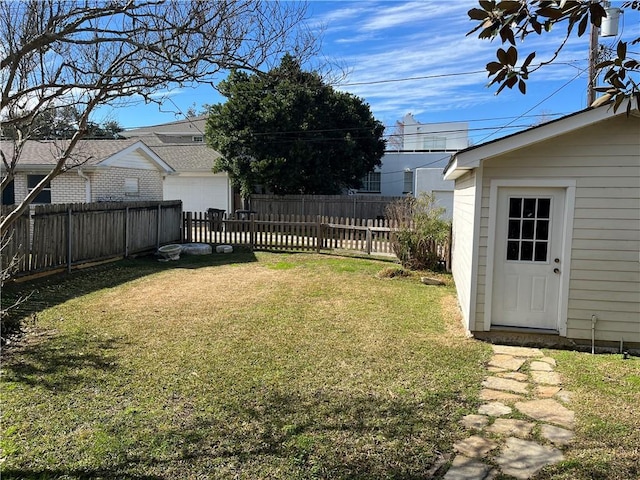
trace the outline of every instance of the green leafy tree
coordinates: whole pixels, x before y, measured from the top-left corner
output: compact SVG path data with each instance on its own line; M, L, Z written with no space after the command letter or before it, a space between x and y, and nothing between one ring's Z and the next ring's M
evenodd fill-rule
M363 177L379 165L385 149L383 137L384 126L373 117L368 105L354 95L337 91L325 83L319 73L303 71L299 62L290 55L285 55L279 65L265 74L251 74L236 70L219 87L220 92L227 98L226 102L210 106L205 135L209 144L223 155L215 165L215 171L226 171L245 199L258 184L277 194L337 194L346 188L359 188Z
M497 94L506 87L511 88L517 86L522 93L526 93L526 83L531 73L553 62L558 56L572 34L576 32L578 37L584 35L590 24L599 28L606 13L602 0L561 0L555 1L541 0L493 1L481 0L478 7L468 11L469 18L478 24L467 35L477 32L480 39L492 39L499 37L503 45L508 43L508 48L497 48L497 59L485 65L491 79L489 85L498 84ZM595 70L604 72L603 80L607 85L594 89L603 93L599 103L613 99L616 110L628 96L635 96L637 105L640 105L640 86L637 75L640 71L638 56L633 54L627 47L627 42L619 40L613 57L595 65ZM549 32L556 25L566 26L566 34L550 59L533 64L537 52L533 51L525 55L520 55L516 40L522 41L530 34L542 35ZM640 0L622 2L622 8L640 10ZM631 45L640 43L640 37L631 40ZM627 106L631 109L631 101Z

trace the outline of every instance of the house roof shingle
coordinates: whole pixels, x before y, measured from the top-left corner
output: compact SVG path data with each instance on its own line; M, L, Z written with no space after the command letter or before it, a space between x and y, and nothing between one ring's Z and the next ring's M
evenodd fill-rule
M90 165L95 165L139 141L139 139L133 139L105 140L83 140L79 141L70 158L69 165L79 164ZM30 166L52 166L56 164L56 159L65 147L67 142L63 140L29 140L24 144L19 163L21 167ZM2 152L10 159L12 155L12 142L2 141L1 146Z

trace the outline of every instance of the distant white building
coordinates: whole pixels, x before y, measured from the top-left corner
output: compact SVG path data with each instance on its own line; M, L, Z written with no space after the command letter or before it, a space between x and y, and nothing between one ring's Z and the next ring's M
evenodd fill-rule
M401 196L410 194L416 196L422 192L433 193L439 205L446 209L445 217L451 218L453 209L453 181L444 181L443 172L452 154L469 146L467 122L454 122L425 124L418 122L410 112L401 121L402 149L394 151L387 151L382 159L382 165L365 177L363 187L357 193L366 194L379 194L383 196Z
M468 141L468 122L457 122L435 123L424 124L417 121L411 113L407 113L401 122L403 151L443 151L456 152L469 146Z

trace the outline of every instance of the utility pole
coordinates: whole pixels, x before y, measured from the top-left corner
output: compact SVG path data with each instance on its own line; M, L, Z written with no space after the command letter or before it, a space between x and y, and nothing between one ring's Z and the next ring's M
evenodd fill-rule
M595 102L596 96L596 90L595 92L597 72L595 67L597 61L599 44L598 46L599 28L591 23L589 50L588 80L587 97L587 107L591 106Z
M606 37L618 35L618 27L619 15L623 13L622 9L610 7L610 2L606 0L591 0L592 4L601 2L607 16L602 21L601 29L591 24L589 48L588 84L587 93L587 106L591 106L596 99L596 93L595 91L597 76L596 64L598 63L599 45L598 40L600 36Z

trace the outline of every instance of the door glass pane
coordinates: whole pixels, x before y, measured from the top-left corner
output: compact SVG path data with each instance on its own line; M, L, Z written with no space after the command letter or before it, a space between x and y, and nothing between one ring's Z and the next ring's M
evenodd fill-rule
M548 243L546 242L536 242L535 247L535 261L543 262L547 261L547 251Z
M536 239L539 240L548 240L549 236L549 221L547 220L539 220L537 221L536 230Z
M534 229L535 221L533 220L524 220L523 222L522 233L522 238L525 239L533 239L534 237Z
M509 220L508 227L508 239L519 239L520 237L520 220Z
M524 199L523 215L523 218L533 218L535 217L536 205L536 199L530 198L526 198L528 199Z
M509 241L507 245L507 260L519 260L519 241Z
M521 198L510 198L509 207L509 217L512 218L520 218L521 216L522 200Z
M541 198L543 199L538 199L537 219L538 218L548 219L549 218L550 210L550 199L546 198L547 199Z
M523 241L521 247L521 253L520 260L527 261L529 261L533 260L533 247L534 243L531 241Z

